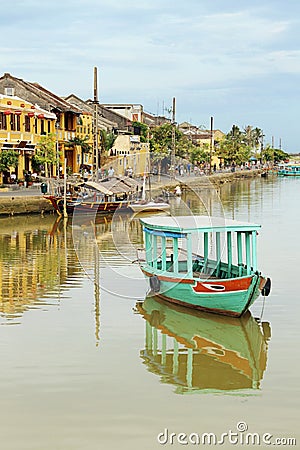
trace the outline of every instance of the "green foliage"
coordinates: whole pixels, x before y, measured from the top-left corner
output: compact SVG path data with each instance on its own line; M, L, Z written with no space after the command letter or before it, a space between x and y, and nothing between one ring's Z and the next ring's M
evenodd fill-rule
M275 149L270 147L270 145L267 145L265 149L264 147L263 153L262 155L263 161L272 162L277 162L284 161L289 159L289 155L280 149Z
M149 129L148 125L145 124L137 121L133 121L132 124L133 127L135 128L139 128L140 132L140 141L143 142L147 142L148 140L149 133Z
M262 131L258 128L252 129L252 126L247 126L244 131L241 131L238 126L234 125L231 130L224 138L220 143L219 148L216 149L217 156L223 159L225 164L229 164L233 163L238 164L244 163L249 160L250 156L254 153L256 154L261 142L263 135Z
M109 151L113 146L117 136L113 133L108 133L104 130L101 130L101 137L104 149L107 151Z
M34 156L35 161L40 164L44 165L45 164L52 164L56 163L57 159L56 152L56 138L55 134L50 134L42 136L41 137L36 146L36 152Z
M170 155L172 150L173 144L172 138L173 134L173 125L168 123L155 127L152 131L152 135L150 141L150 149L151 151L161 155L163 157ZM175 128L175 155L179 157L186 158L188 159L191 152L195 147L189 139L177 128Z
M19 157L19 153L16 151L12 149L7 149L9 150L3 150L0 154L0 172L11 169L10 168L10 167L14 167L15 168L18 164Z
M87 135L85 138L81 138L77 137L74 138L69 140L67 145L70 146L76 145L81 147L83 153L90 153L92 150L92 146L87 142L89 139L89 137Z
M193 146L193 147L190 153L190 159L193 164L203 163L205 162L209 162L210 159L209 146L210 145L206 144L205 145L201 147L197 146Z
M35 166L39 165L43 165L45 168L45 175L48 176L49 167L54 164L58 163L57 159L56 142L56 135L52 133L42 136L36 146L36 152L33 158Z

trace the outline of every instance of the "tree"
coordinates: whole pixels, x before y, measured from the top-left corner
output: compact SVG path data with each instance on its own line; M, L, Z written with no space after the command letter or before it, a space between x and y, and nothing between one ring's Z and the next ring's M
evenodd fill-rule
M16 151L12 149L7 149L9 150L3 150L0 154L0 170L1 172L5 171L9 171L11 167L16 168L18 164L19 157L19 153Z
M57 164L59 155L58 157L56 150L56 135L52 133L40 137L39 141L36 146L36 152L33 158L35 163L44 166L45 172L45 176L48 177L50 168L53 164Z
M246 127L248 128L246 132L241 131L238 126L234 125L231 130L220 143L220 145L216 152L219 157L223 159L225 164L233 164L231 163L239 164L243 163L249 160L251 153L251 137L249 131L251 131L251 127Z
M190 153L190 159L193 164L198 164L200 163L209 162L210 159L209 146L208 144L204 144L202 147L198 146L193 146Z
M73 145L82 147L81 148L83 153L89 153L92 151L92 147L87 141L89 140L89 136L84 137L86 138L82 138L76 137L68 141L68 145Z
M104 130L101 130L101 137L104 149L108 152L113 146L116 139L117 135L112 132L108 133Z
M84 164L84 154L87 153L91 153L92 149L92 147L87 141L89 140L89 136L87 136L83 138L76 137L72 139L70 139L66 145L70 147L78 146L81 147L81 164Z
M132 124L133 129L134 127L134 134L140 135L140 141L143 142L147 142L149 138L149 129L148 125L145 124L137 121L133 121Z
M270 147L270 145L267 145L263 150L262 157L263 161L271 162L276 163L276 162L285 161L289 159L289 155L285 152L280 149L275 149Z
M152 135L150 141L150 150L153 151L154 147L158 152L160 147L163 153L167 153L165 152L171 153L173 146L172 135L173 125L169 123L164 124L156 127L151 131ZM184 157L188 159L191 152L194 147L195 147L187 137L176 127L175 130L175 155L179 157Z

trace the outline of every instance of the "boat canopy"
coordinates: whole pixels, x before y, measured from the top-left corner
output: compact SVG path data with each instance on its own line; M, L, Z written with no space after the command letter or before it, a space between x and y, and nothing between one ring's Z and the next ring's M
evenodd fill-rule
M83 182L83 186L100 192L104 194L105 195L113 195L113 192L103 185L103 184L91 181L89 181L84 183Z
M141 222L147 229L164 231L181 233L202 232L217 232L232 231L236 232L255 231L259 230L261 226L257 224L252 224L225 218L208 216L176 216L175 217L169 216L163 217L161 216L145 218L140 219Z
M260 225L228 219L222 217L200 216L153 216L146 218L141 218L140 221L143 226L145 241L145 259L148 272L159 274L163 273L167 270L169 276L173 275L175 277L182 276L183 271L192 279L195 263L200 254L203 262L201 271L205 272L208 266L215 266L217 278L221 271L221 256L226 259L226 270L230 276L234 263L238 268L238 275L242 276L245 267L247 276L257 271L257 238L257 232L261 227ZM182 250L185 246L184 257L186 264L183 270L182 255ZM172 263L170 267L168 262L170 258Z

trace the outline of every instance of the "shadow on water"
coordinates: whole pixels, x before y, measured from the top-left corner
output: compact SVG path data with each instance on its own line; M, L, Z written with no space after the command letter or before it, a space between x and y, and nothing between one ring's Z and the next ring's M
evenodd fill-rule
M229 392L237 394L250 395L251 391L260 389L260 384L266 369L267 362L268 342L271 336L271 328L268 322L261 323L248 312L240 319L217 316L212 314L191 311L186 308L168 304L161 300L153 297L147 297L144 302L136 303L136 310L142 315L146 323L145 338L145 348L140 352L140 356L149 371L159 375L161 382L175 385L175 393L182 394L213 392Z

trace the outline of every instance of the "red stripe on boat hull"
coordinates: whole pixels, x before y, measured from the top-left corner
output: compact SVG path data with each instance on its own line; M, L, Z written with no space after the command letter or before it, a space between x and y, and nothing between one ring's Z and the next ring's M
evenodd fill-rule
M199 293L225 292L246 291L250 286L252 281L252 277L241 278L234 279L230 279L222 281L211 279L205 282L197 281L195 286L193 286L194 292ZM216 286L216 288L212 287Z

